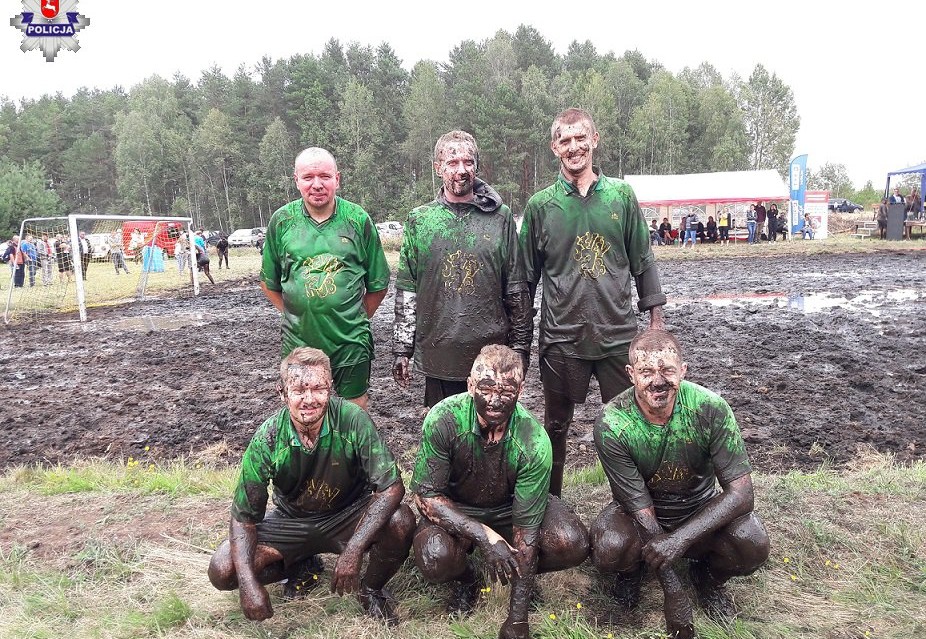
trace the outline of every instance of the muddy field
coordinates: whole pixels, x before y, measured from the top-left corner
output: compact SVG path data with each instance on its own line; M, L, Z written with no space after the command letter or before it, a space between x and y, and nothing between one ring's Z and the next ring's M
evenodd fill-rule
M837 465L850 463L860 447L870 447L909 461L926 455L926 252L712 259L658 262L667 296L666 320L687 350L689 379L719 392L730 402L743 430L754 465L763 472L812 467L827 459ZM196 300L148 302L115 308L92 309L86 326L70 320L0 327L0 400L4 425L0 433L0 468L25 462L64 463L83 457L167 459L183 455L235 462L259 422L279 406L274 391L279 349L279 317L251 279L221 282ZM398 390L391 377L392 292L374 318L376 353L371 392L371 414L406 470L417 445L423 389L419 376L409 391ZM569 465L589 464L594 460L590 431L601 404L594 395L577 412L570 440ZM523 403L539 417L543 412L535 349Z

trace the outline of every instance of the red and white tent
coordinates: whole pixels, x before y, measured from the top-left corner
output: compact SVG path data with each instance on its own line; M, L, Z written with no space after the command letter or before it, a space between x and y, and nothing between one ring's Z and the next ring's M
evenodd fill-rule
M788 201L790 191L779 173L774 170L720 172L678 175L628 175L624 178L632 187L641 206L653 207L751 202Z

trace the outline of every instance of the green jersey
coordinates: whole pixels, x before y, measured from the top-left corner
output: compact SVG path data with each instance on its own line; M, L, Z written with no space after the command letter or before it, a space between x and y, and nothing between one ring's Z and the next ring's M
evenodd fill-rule
M368 214L360 206L337 197L333 216L321 223L316 223L307 212L301 199L291 202L277 210L270 219L263 251L261 279L268 289L283 293L282 353L284 357L296 347L307 346L318 348L329 356L333 369L372 360L374 356L372 335L363 300L366 293L381 291L388 287L390 273L377 231Z
M674 410L669 423L663 426L648 422L637 405L632 386L606 405L595 426L594 433L597 452L610 483L614 497L628 513L654 506L658 522L669 531L676 528L706 504L717 492L715 476L723 485L750 473L751 468L740 431L729 405L718 395L694 383L682 381L676 399Z
M624 351L637 332L637 320L632 303L633 278L647 270L656 261L651 249L649 229L632 189L626 182L600 175L584 197L560 174L555 183L531 197L526 207L520 234L528 281L535 285L543 277L543 290L539 334L539 348L542 355L553 344L566 356L589 360L602 359Z
M481 521L480 513L492 514L493 509L510 508L512 525L528 529L540 528L546 509L552 461L551 443L544 429L534 417L518 403L500 442L489 446L480 431L473 399L467 392L446 398L431 409L424 421L422 440L417 457L412 482L412 490L425 497L443 496L449 498L467 515Z
M377 432L368 414L353 403L336 397L331 397L318 439L312 449L304 448L291 421L288 409L283 408L261 424L243 455L240 477L234 494L231 516L238 521L254 524L264 519L268 497L268 484L273 483L273 502L279 511L293 518L328 517L374 492L381 492L401 479L393 456Z
M449 380L465 380L480 349L487 344L508 344L511 324L504 302L505 296L526 289L523 264L519 257L516 226L508 206L502 204L498 194L482 181L476 180L473 203L451 204L440 198L411 211L406 224L395 288L415 293L418 311L415 323L414 358L416 369L431 377Z

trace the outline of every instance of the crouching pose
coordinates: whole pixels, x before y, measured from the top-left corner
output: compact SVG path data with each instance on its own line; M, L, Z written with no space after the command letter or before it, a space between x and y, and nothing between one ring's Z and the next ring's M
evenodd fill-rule
M315 553L338 553L330 588L340 595L355 592L368 615L393 626L398 621L392 598L384 586L407 558L416 522L410 507L401 504L405 491L394 457L378 434L368 414L353 403L332 396L332 379L329 359L322 351L312 348L296 348L282 361L280 394L285 406L261 424L244 453L240 477L232 502L229 538L216 550L209 567L209 578L214 586L222 591L238 588L243 612L251 620L265 620L274 614L265 584L288 578L283 597L299 597L317 582L318 574L323 568ZM270 481L273 485L274 510L265 516ZM361 564L365 553L370 553L366 574L360 579Z
M634 385L607 403L594 429L596 447L615 499L597 518L591 533L593 563L603 573L617 573L613 592L619 603L631 608L637 604L645 564L654 570L666 595L664 609L669 637L694 637L692 607L672 564L683 557L691 559L689 574L702 608L717 621L735 616L734 602L724 586L729 577L753 573L768 559L770 541L761 520L753 511L751 469L739 428L728 404L718 395L684 379L687 369L678 340L663 330L650 330L638 335L630 345L628 373Z
M529 637L528 610L536 573L560 570L580 564L588 555L588 532L576 515L557 497L548 494L552 461L550 440L541 424L517 402L524 382L521 356L504 345L487 345L478 354L467 382L468 392L446 398L431 409L424 421L423 433L412 482L416 505L424 518L414 535L415 561L424 578L433 583L456 582L448 610L465 614L475 606L483 581L467 557L476 547L481 551L489 576L503 584L512 583L508 616L498 636L524 638Z

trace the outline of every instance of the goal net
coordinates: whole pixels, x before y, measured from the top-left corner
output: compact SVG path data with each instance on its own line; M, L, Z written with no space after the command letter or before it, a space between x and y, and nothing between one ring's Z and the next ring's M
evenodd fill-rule
M65 217L25 219L21 224L18 256L14 255L3 268L8 269L3 278L9 284L3 318L6 323L31 319L39 315L77 313L81 321L87 320L87 310L96 307L154 298L159 299L194 297L200 290L194 259L190 259L190 247L194 241L191 218L181 217L86 215L70 215Z

